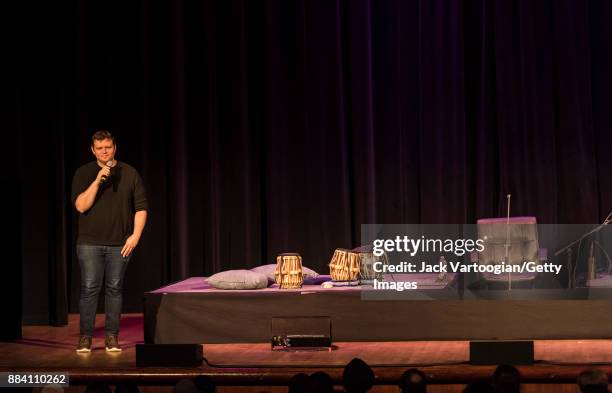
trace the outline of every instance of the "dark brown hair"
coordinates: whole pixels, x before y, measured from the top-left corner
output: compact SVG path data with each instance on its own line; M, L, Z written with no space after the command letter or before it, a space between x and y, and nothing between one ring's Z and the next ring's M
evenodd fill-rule
M91 142L92 146L94 146L94 142L97 141L101 141L106 139L110 139L113 143L114 146L115 142L114 136L108 131L106 130L100 130L95 132L92 136L92 140Z

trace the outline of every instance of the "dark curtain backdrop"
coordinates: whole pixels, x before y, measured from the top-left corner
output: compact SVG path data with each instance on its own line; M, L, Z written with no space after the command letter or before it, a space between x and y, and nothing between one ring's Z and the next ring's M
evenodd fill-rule
M306 265L323 272L335 248L358 246L361 223L474 223L478 217L503 215L507 193L513 194L513 215L535 215L543 223L598 223L612 207L610 146L612 138L612 2L605 0L391 1L341 0L215 1L72 1L19 6L5 17L14 23L6 35L12 72L6 75L9 143L4 147L12 163L10 197L19 196L11 205L20 237L14 261L23 271L23 312L26 322L65 324L67 312L77 312L79 273L74 251L75 212L69 201L69 187L75 169L93 158L89 151L90 135L95 129L107 128L117 136L118 157L139 169L148 190L150 212L147 227L126 275L125 311L139 311L143 292L183 278L273 262L278 252L300 252Z

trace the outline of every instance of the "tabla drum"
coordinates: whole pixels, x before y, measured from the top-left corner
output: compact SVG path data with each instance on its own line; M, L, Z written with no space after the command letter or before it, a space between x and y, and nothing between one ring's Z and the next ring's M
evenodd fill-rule
M374 266L375 262L380 262L384 265L388 265L387 254L385 253L379 257L377 257L371 252L359 252L360 269L359 278L361 284L372 285L375 279L379 281L383 279L383 271L375 271ZM377 265L378 270L382 270L382 265Z
M359 277L360 265L359 258L359 254L350 250L338 248L334 253L331 261L329 265L331 278L335 282L348 282L357 281Z
M296 253L285 253L277 255L277 263L275 271L275 282L283 289L288 289L301 288L303 283L303 279L302 260L300 255Z

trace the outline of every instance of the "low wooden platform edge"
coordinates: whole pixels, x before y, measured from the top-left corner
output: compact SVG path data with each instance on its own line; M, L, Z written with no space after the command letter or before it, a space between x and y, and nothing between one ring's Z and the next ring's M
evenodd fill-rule
M69 374L71 385L83 385L94 381L105 382L116 382L126 380L134 381L141 385L171 385L184 378L193 378L199 375L208 375L219 385L247 386L260 385L286 385L291 376L301 372L309 374L318 371L324 371L329 374L335 383L341 383L343 367L316 367L236 368L214 368L207 366L189 368L155 368L94 369L76 368L71 369L49 368L13 368L1 367L0 372L65 372ZM588 367L597 367L612 376L612 365L548 365L537 364L525 366L517 366L521 374L524 383L555 383L575 383L577 375ZM486 379L491 376L496 366L474 366L466 364L462 365L418 367L428 375L430 384L462 384ZM408 367L391 366L393 367L373 367L377 385L396 385L401 375Z

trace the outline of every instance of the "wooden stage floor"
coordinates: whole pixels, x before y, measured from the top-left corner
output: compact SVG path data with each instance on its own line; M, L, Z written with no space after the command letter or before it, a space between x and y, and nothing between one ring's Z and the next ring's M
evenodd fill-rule
M208 344L204 346L205 365L194 368L137 368L135 364L135 344L143 342L143 319L141 314L123 314L120 339L124 350L118 354L106 354L103 348L103 315L97 315L94 350L91 354L76 354L75 347L78 337L78 315L69 315L69 325L64 327L36 326L23 326L23 340L12 343L0 343L0 371L64 371L70 374L71 384L82 385L95 380L111 382L128 379L143 385L170 385L182 378L203 374L209 375L220 385L243 386L283 386L291 376L298 372L327 371L335 381L341 381L342 367L354 357L360 357L373 367L379 385L396 385L401 373L410 367L419 367L427 374L433 384L462 384L489 378L495 366L473 366L468 363L468 341L444 341L336 343L336 349L330 352L307 351L303 352L271 352L269 344ZM535 342L536 365L518 367L526 382L537 384L573 384L578 373L588 367L598 367L612 374L612 340L546 340Z

